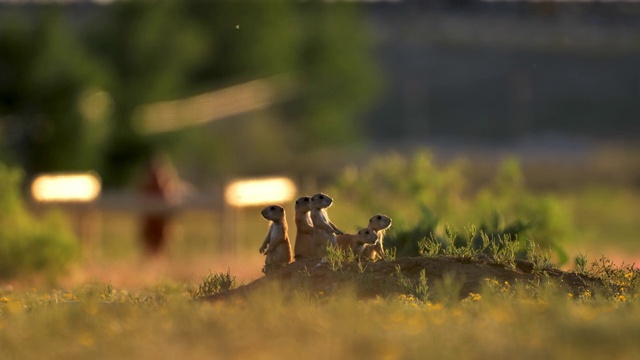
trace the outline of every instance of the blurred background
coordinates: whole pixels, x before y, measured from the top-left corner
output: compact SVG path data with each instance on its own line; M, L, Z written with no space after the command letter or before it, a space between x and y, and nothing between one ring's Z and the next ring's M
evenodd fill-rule
M292 241L294 197L324 191L336 200L329 215L340 229L353 233L374 214L385 213L394 219L392 238L425 228L441 234L446 223L462 228L472 223L495 234L512 229L550 249L556 262L571 267L575 256L585 255L592 261L605 254L619 262L640 259L640 51L640 1L475 1L471 0L337 1L205 1L201 0L115 1L0 1L0 277L7 281L32 274L58 274L70 281L100 280L126 284L161 278L185 280L228 268L242 280L259 277L264 258L257 252L268 226L258 213L264 204L232 200L269 194L288 211ZM73 190L57 197L38 194L37 178L49 174L87 176L86 182L52 183L48 191ZM246 195L229 193L238 179L287 178L287 187L245 188Z

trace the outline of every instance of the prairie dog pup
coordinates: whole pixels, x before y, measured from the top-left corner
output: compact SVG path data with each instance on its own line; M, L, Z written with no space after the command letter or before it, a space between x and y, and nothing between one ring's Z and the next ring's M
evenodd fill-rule
M271 221L267 235L259 251L266 256L265 265L263 271L266 275L271 271L285 266L292 261L292 254L291 247L287 232L288 228L284 208L277 205L266 206L261 212L261 215L267 220Z
M296 236L294 248L295 259L309 257L313 257L315 254L315 244L313 234L313 226L310 213L311 209L311 198L305 196L296 200L295 205L295 214Z
M387 216L380 214L370 217L367 228L373 231L377 236L377 240L375 248L375 253L373 256L375 259L375 254L382 255L384 251L382 242L384 237L385 230L391 226L392 220ZM355 239L358 235L346 234L336 236L337 240L338 246L344 249L351 248L354 252L357 256L358 254L353 246Z
M323 248L330 242L333 246L337 245L335 234L344 234L329 219L325 209L329 208L332 204L333 200L327 195L322 193L317 193L311 199L311 218L314 230L313 233L316 250L316 254L314 255L321 257Z
M361 245L357 248L358 254L357 253L358 259L364 259L372 261L376 260L376 256L380 256L377 250L379 243L377 242L373 244L366 243Z
M371 259L371 252L373 252L368 249L375 249L377 243L378 237L376 233L372 230L368 228L360 229L357 234L352 238L351 248L354 254L359 258L364 258Z

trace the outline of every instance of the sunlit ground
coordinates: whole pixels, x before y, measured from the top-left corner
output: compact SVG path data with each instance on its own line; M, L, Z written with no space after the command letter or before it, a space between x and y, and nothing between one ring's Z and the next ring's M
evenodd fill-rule
M219 241L224 235L219 216L203 211L182 213L175 218L166 250L160 257L144 256L138 236L140 218L136 213L108 212L101 214L98 230L99 235L95 243L83 244L83 259L74 265L67 274L48 285L68 287L90 282L110 283L118 288L137 288L164 281L184 283L198 283L206 274L230 271L239 281L247 283L263 275L261 271L265 258L257 250L267 231L267 222L259 216L259 208L249 208L239 212L237 232L236 251L229 253ZM628 190L604 189L593 189L577 194L565 193L560 196L572 212L577 231L571 237L572 241L562 244L572 260L562 267L570 271L574 266L573 259L579 255L586 255L589 261L594 261L605 255L617 264L640 264L640 244L637 240L638 218L640 211L640 194ZM26 279L22 278L3 282L4 286L23 287L49 283L47 279L37 277ZM336 206L333 210L335 219L340 219L341 212L347 214L352 208ZM295 238L295 226L293 226L292 211L288 209L291 241ZM346 225L347 232L352 228Z
M178 213L172 218L166 250L158 257L145 256L139 236L142 214L133 210L103 211L88 224L92 238L81 240L82 256L63 277L50 279L45 275L0 281L0 286L27 287L34 285L46 285L52 287L69 287L90 282L110 283L120 288L138 288L161 281L197 284L206 274L230 271L241 282L249 282L262 276L264 257L257 251L266 234L268 223L260 215L261 205L239 209L230 209L230 213L222 214L213 210L191 210ZM539 188L534 194L550 194L559 200L571 219L570 232L559 245L568 253L569 261L561 266L565 270L573 270L575 256L586 256L590 263L604 255L618 264L640 264L640 242L637 235L640 231L640 191L632 186L616 186L615 182L634 175L633 155L631 151L619 160L619 156L609 156L610 161L600 161L603 165L593 165L584 172L605 175L613 182L600 181L599 185L581 184L577 186L569 185L580 180L580 174L557 175L554 171L533 171L530 167L524 169L527 184L539 184L557 177L555 188ZM352 232L364 225L369 213L364 214L355 203L345 202L339 194L329 212L334 223L347 232ZM293 200L284 204L289 224L289 235L293 245L295 238ZM386 214L412 227L411 214L394 212ZM472 171L478 178L491 178L496 172L483 162L479 162L476 169L488 171L484 176ZM472 223L474 219L455 219L462 223ZM71 216L69 220L76 225L77 217ZM393 208L407 210L403 204ZM441 224L451 220L443 216ZM620 166L611 164L620 161Z

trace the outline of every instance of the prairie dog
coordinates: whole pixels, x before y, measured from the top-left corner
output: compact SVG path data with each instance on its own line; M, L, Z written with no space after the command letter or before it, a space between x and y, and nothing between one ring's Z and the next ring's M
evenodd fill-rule
M349 247L353 253L359 259L365 249L371 247L375 247L377 240L377 234L372 230L368 228L363 228L356 233L351 239L351 243Z
M382 240L383 241L385 231L391 226L392 222L391 218L381 214L370 217L367 228L373 231L377 236L377 241L374 249L370 250L375 251L373 257L375 258L376 253L381 256L384 252ZM338 246L344 249L352 248L354 254L358 254L353 246L353 244L357 235L347 234L337 235L337 240ZM370 248L370 246L366 247Z
M378 214L371 217L369 221L368 227L376 232L378 236L378 244L376 250L380 255L384 254L383 241L386 230L390 227L392 223L392 219L386 215Z
M262 245L259 250L261 253L266 255L265 265L263 272L266 274L271 271L285 266L292 261L292 254L291 247L287 232L288 228L284 208L277 205L266 206L261 212L261 215L267 220L271 221L268 232Z
M317 193L311 199L311 218L313 226L313 235L316 249L315 250L316 254L315 255L320 257L322 256L323 248L329 243L335 246L337 245L335 234L344 234L329 219L325 209L329 208L332 205L333 201L328 195L321 193Z
M294 248L295 259L310 257L315 256L315 244L313 234L313 226L310 213L311 209L311 198L305 196L296 200L295 205L295 214L296 236Z
M360 259L375 260L376 249L378 242L378 237L375 231L369 228L365 228L358 231L353 240L352 245L353 250L355 255Z

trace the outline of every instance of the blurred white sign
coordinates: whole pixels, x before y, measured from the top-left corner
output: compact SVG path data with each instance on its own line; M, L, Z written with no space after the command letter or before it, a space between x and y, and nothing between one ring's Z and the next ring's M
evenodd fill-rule
M31 184L31 192L34 199L41 202L89 202L94 200L99 196L101 189L101 183L99 177L94 173L69 173L47 174L38 176Z
M228 205L238 207L264 205L280 203L293 199L297 191L296 185L291 179L284 177L275 177L273 178L261 178L237 180L228 185L225 190L225 199Z

